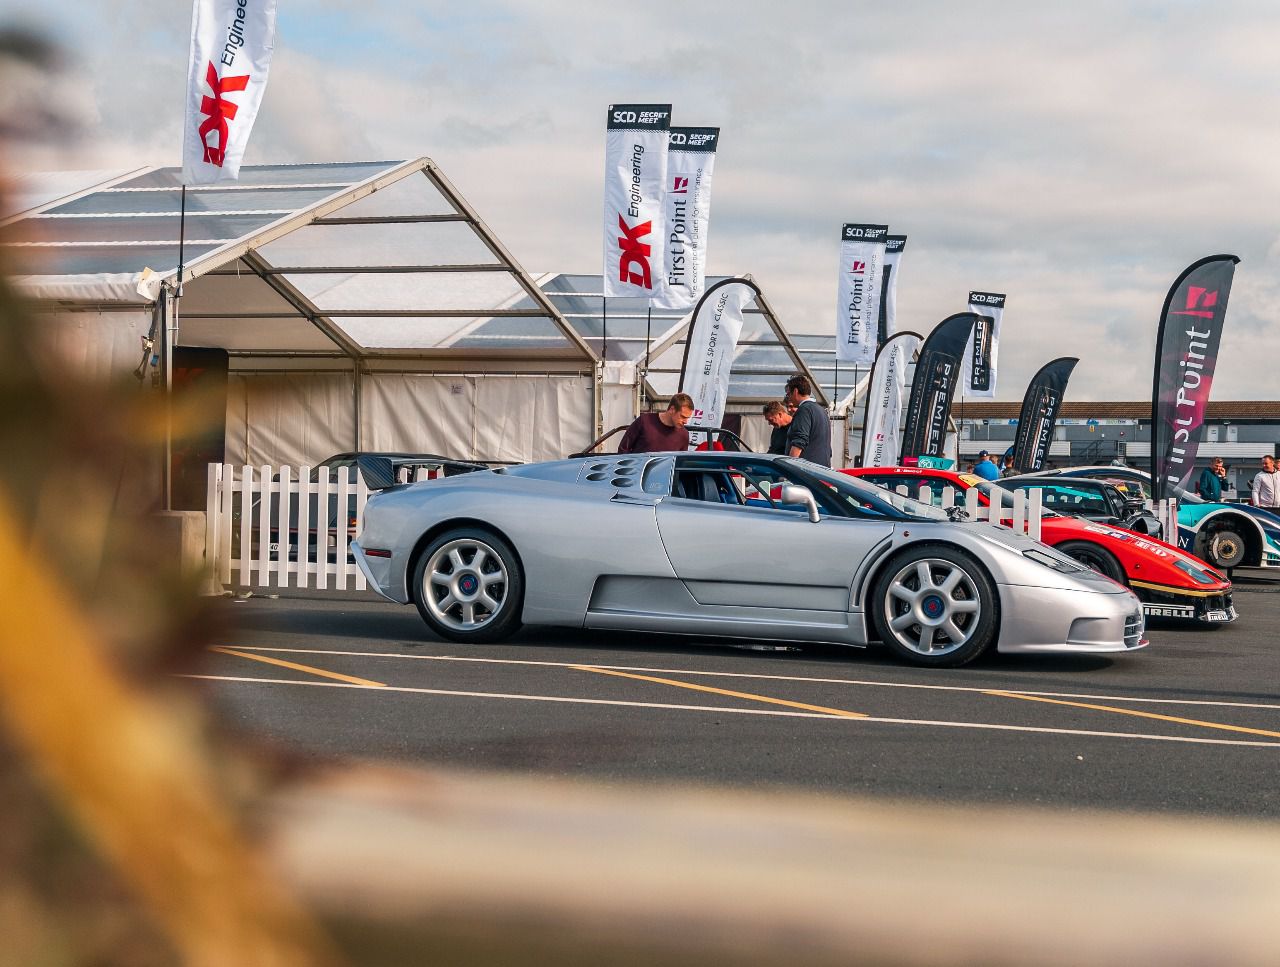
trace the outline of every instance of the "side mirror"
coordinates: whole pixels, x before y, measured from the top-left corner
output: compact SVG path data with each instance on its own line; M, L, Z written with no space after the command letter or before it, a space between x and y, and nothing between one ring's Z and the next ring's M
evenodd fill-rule
M786 504L803 504L807 506L809 521L817 523L820 517L816 501L812 493L808 488L794 484L784 484L781 490L781 503Z

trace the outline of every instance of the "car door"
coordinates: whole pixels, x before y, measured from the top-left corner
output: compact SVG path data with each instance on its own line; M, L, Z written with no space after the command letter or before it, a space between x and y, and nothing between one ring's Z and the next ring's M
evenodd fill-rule
M886 518L840 516L839 507L829 507L818 522L811 521L803 507L783 505L771 497L782 483L804 483L780 464L746 457L735 462L692 455L677 458L672 494L658 502L657 524L672 566L699 606L787 610L795 621L809 620L813 613L843 613L850 610L851 587L856 570L872 549L891 535L894 523Z

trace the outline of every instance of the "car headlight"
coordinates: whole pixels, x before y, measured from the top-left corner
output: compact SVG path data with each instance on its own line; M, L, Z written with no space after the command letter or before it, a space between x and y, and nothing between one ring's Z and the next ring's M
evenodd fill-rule
M1028 558L1061 573L1077 573L1088 569L1084 566L1064 555L1053 554L1042 549L1026 549L1022 553Z
M1190 561L1182 559L1174 560L1174 566L1187 574L1196 582L1202 584L1213 584L1225 579L1215 578L1213 574L1208 569L1198 566Z

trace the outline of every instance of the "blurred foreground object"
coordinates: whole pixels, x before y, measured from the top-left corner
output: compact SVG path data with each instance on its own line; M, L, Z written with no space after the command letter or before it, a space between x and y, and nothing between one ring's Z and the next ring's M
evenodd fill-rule
M157 449L165 426L161 398L133 381L92 381L45 350L38 327L8 284L8 265L0 265L0 633L0 789L5 807L0 836L0 961L25 964L311 965L331 962L328 947L301 908L272 877L241 830L229 791L245 766L214 745L197 702L166 673L202 646L208 623L195 593L199 575L183 574L163 550L144 490L128 483L158 473ZM36 37L0 31L0 136L28 139L63 135L50 99L35 96L32 79L57 73L57 57Z
M272 855L360 964L418 964L423 950L450 964L664 965L1051 964L1272 965L1280 948L1280 831L1275 825L986 807L955 808L805 795L609 785L369 768L336 771L329 780L284 793L271 808Z

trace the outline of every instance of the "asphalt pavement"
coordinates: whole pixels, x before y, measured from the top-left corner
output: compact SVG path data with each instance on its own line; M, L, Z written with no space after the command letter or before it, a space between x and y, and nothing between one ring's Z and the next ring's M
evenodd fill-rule
M531 629L500 645L461 646L433 638L414 610L354 596L224 599L225 630L194 672L222 719L250 742L266 742L308 759L356 758L598 779L820 791L937 802L1261 817L1280 816L1280 579L1241 570L1236 576L1238 622L1218 630L1154 624L1148 649L1114 656L992 656L960 670L924 670L900 664L878 649L778 647L650 635Z

